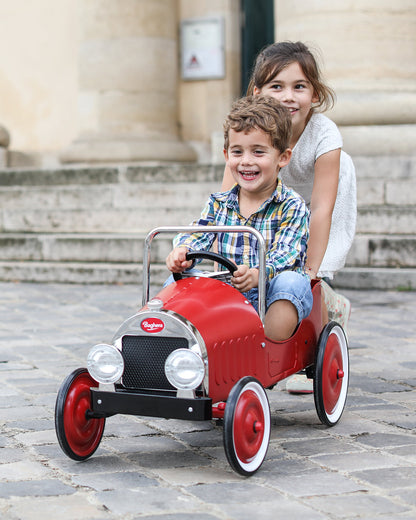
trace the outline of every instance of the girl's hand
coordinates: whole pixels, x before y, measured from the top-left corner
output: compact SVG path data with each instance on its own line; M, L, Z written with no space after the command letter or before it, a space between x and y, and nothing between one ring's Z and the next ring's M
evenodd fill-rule
M245 265L240 265L234 273L231 279L231 282L234 287L241 292L246 292L253 288L258 287L259 272L257 268L250 268Z
M176 273L181 272L188 268L192 265L192 260L186 260L186 255L189 250L185 247L175 247L171 252L166 259L166 264L168 269L172 272Z

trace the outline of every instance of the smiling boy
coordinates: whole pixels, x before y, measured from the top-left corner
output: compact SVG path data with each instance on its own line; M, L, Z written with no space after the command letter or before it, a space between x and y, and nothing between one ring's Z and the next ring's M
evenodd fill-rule
M300 320L308 316L312 306L312 296L309 277L304 273L308 232L309 213L304 202L295 192L283 185L278 176L280 168L288 164L291 156L289 145L291 134L291 117L289 111L271 97L251 96L235 102L224 123L224 154L226 162L236 183L229 191L212 194L195 225L246 225L254 227L263 234L266 244L266 271L267 269L265 335L275 341L285 340L291 336ZM250 235L222 233L218 235L218 252L236 263L237 267L230 282L236 289L245 294L248 300L257 308L259 271L258 250L255 238ZM166 259L167 268L173 272L180 272L191 267L192 262L186 260L187 250L209 250L215 239L215 233L179 234L174 241L174 248Z

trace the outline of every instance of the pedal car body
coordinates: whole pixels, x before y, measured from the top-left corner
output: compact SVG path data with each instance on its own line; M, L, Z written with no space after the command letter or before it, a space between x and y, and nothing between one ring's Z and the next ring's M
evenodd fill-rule
M330 426L337 423L343 411L347 395L349 368L347 339L340 325L333 321L322 327L321 310L321 286L318 280L311 282L314 302L310 315L302 321L290 340L277 342L269 340L264 334L265 294L265 254L263 237L256 230L244 226L210 227L197 227L198 232L250 232L256 235L260 252L260 276L263 282L259 288L259 314L244 296L223 279L221 274L183 278L165 287L149 302L150 248L153 238L160 233L185 232L195 231L195 227L157 228L147 235L145 247L142 309L124 322L117 331L111 343L93 346L88 356L87 368L78 368L66 378L57 395L55 421L57 436L63 451L74 460L84 460L94 453L102 438L106 418L116 414L128 414L199 421L224 418L224 446L228 461L234 470L247 476L258 470L266 455L270 434L270 410L266 391L279 381L305 368L313 379L315 406L320 420Z

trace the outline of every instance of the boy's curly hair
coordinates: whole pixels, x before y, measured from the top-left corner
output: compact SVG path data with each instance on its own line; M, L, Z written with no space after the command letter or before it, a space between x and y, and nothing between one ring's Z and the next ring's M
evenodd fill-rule
M270 135L271 145L281 153L289 147L290 140L292 133L292 124L290 112L276 100L269 96L264 96L256 95L244 97L234 102L228 115L224 123L224 149L228 151L229 143L229 131L232 129L237 132L245 132L247 133L253 129L259 129Z

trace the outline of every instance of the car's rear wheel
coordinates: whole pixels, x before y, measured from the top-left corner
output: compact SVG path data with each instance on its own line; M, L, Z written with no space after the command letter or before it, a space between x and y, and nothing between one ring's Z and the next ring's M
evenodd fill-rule
M224 447L227 458L232 468L241 475L250 475L256 472L264 461L268 447L271 427L269 402L265 391L261 384L253 377L244 377L234 385L227 400L224 416Z
M315 367L314 388L314 396L316 411L321 422L329 426L335 425L339 420L344 410L347 394L349 379L349 363L348 346L345 334L341 326L335 322L330 322L324 327L319 340Z
M90 387L98 387L98 384L89 374L86 368L79 368L70 374L63 382L58 392L55 409L55 427L58 440L62 449L67 456L77 461L84 460L91 456L99 446L103 433L105 425L105 418L92 418L88 416L91 409L91 396Z

